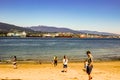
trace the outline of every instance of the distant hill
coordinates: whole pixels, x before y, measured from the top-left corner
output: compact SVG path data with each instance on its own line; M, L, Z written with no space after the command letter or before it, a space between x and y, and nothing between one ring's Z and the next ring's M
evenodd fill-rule
M29 32L33 31L33 30L26 28L22 28L24 27L17 26L10 24L0 22L0 32L7 32L16 31L14 30L19 31L24 31Z
M118 34L110 33L106 32L102 32L94 31L84 30L80 30L81 34L82 33L94 34L105 35L120 35Z
M65 28L60 28L48 26L33 26L29 28L35 31L48 32L66 32L79 33L79 31L75 31L71 29Z
M67 28L60 28L47 26L31 26L33 27L28 27L31 29L35 31L48 32L65 32L78 33L82 33L89 34L93 34L106 35L119 35L117 34L105 32L92 31L86 30L74 30Z
M105 32L92 31L86 30L74 30L67 28L62 28L47 26L37 26L27 27L25 28L11 24L5 23L0 22L0 32L6 32L19 31L32 32L38 31L41 32L65 32L78 33L92 34L106 35L119 35L117 34Z

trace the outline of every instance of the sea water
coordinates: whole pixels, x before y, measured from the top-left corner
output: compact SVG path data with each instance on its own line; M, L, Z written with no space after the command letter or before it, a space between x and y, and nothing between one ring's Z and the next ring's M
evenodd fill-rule
M88 39L70 38L38 38L40 37L35 38L29 37L29 38L5 37L1 37L0 40L0 58L1 60L5 60L9 59L13 56L18 56L16 57L20 60L44 60L48 61L52 60L53 56L57 56L60 61L64 55L67 55L68 59L72 61L79 60L77 61L85 59L87 57L86 55L86 51L90 50L95 60L112 60L116 59L120 60L120 39Z

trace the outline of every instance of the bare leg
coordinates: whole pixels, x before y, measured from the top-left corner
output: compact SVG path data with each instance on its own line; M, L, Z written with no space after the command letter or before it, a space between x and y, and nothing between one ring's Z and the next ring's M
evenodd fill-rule
M65 72L67 72L67 68L65 68Z
M91 75L88 75L89 79L90 80L92 79Z
M17 65L14 65L14 69L17 69Z

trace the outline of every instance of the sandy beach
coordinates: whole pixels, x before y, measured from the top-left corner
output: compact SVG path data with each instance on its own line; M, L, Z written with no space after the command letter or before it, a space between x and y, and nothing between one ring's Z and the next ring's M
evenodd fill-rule
M34 63L26 64L18 64L18 69L13 69L13 68L12 64L0 64L0 80L88 80L88 75L82 70L83 68L83 63L81 62L77 63L69 63L68 66L68 72L65 73L61 72L62 68L62 63L58 63L58 65L59 66L55 67L51 64L38 64ZM93 79L91 80L120 80L120 74L119 76L120 72L120 61L110 61L108 62L94 62L94 67L92 73Z

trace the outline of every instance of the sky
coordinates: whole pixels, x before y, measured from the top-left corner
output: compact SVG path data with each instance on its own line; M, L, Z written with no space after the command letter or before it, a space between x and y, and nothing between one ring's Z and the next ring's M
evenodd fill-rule
M53 26L61 28L61 27L68 28L75 30L89 30L94 31L107 32L120 34L120 0L0 0L0 22L2 22L12 24L19 26L25 27L42 25L49 26Z

